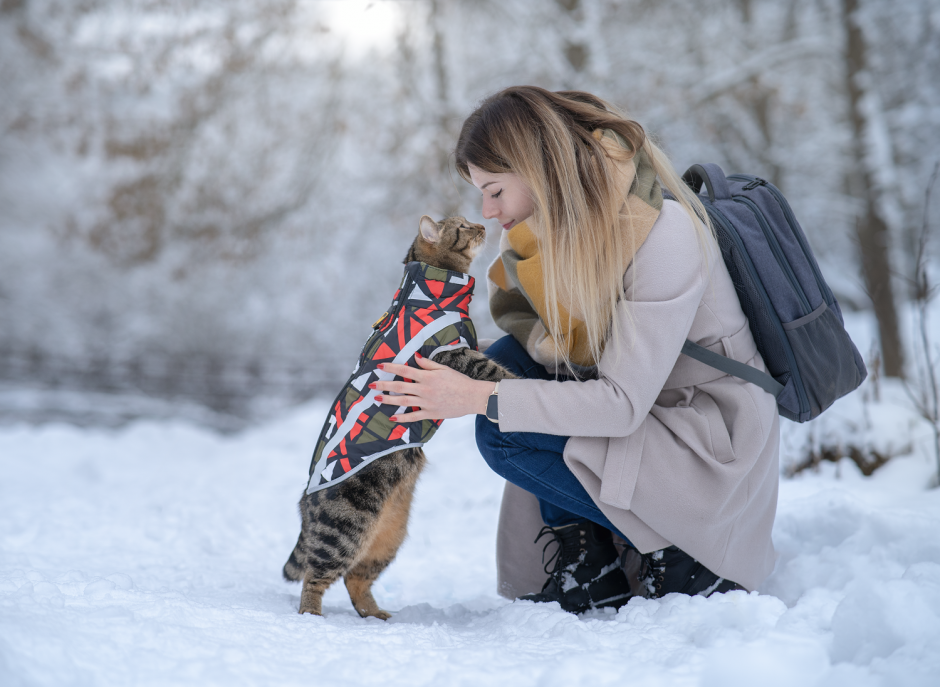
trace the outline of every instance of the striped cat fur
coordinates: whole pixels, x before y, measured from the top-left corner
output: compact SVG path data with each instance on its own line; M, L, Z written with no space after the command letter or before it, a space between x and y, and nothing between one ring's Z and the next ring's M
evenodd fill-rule
M301 497L299 507L302 523L298 541L283 569L283 576L290 581L303 581L299 612L322 615L322 597L327 588L342 576L353 604L360 616L388 619L391 614L379 608L371 592L372 584L395 557L405 538L414 488L426 461L422 448L408 448L389 454L337 484ZM473 259L485 243L485 228L460 217L449 217L437 223L425 215L419 223L419 231L403 262L419 261L443 269L466 273ZM478 380L495 381L514 376L478 351L465 348L437 353L434 360Z

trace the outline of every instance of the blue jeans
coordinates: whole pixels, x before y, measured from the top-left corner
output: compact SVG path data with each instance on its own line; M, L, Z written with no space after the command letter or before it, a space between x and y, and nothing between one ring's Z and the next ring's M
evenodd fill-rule
M575 523L587 519L605 527L627 541L626 537L617 530L597 506L563 460L563 453L568 437L532 432L501 432L497 424L480 415L476 418L476 439L479 450L492 470L510 482L533 494L538 498L543 522L554 527ZM510 335L497 340L485 353L521 378L554 380L555 376L531 358L523 347Z

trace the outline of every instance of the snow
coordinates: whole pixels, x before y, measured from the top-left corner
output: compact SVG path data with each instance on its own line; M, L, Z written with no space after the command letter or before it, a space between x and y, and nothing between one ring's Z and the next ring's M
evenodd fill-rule
M470 420L447 421L428 448L429 464L417 490L408 540L373 590L381 606L395 614L389 622L358 618L341 583L326 592L323 617L297 615L300 586L282 581L280 571L300 531L296 503L305 485L311 447L327 405L316 401L257 428L226 435L176 419L137 420L118 430L18 423L0 428L0 685L295 685L716 685L933 685L940 668L940 490L927 488L935 467L921 449L896 458L867 478L847 458L782 480L774 537L779 556L774 573L756 593L735 592L707 599L671 595L661 600L634 599L621 610L573 616L551 605L508 601L496 595L494 537L502 483L477 455ZM789 434L805 429L786 423L785 461L800 443Z

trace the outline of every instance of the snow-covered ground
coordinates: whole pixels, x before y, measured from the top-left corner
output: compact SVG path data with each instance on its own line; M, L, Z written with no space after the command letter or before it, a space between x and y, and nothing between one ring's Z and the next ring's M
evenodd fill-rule
M296 502L305 483L312 445L326 405L314 402L261 427L228 437L178 420L139 420L121 429L83 429L65 425L7 425L0 434L0 685L515 685L713 685L717 687L792 685L935 685L940 673L940 490L926 488L934 469L929 455L917 447L866 478L847 460L782 480L775 538L779 554L776 570L757 593L736 592L708 599L671 596L661 600L635 599L618 612L571 616L553 605L508 602L495 594L494 533L502 484L477 455L470 421L448 421L429 446L430 463L419 485L408 541L374 588L379 604L395 613L389 622L357 617L341 583L326 593L324 618L297 615L300 587L284 582L279 574L299 532ZM860 396L831 412L830 424L858 421L854 437L895 435L900 443L923 443L924 430L903 414L867 407ZM785 448L791 461L801 442L826 440L823 423L812 433L788 424Z

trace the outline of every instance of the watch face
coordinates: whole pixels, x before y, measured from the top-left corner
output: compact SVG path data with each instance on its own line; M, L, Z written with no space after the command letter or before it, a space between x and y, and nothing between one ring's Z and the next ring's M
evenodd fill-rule
M486 417L492 420L498 420L498 396L495 394L491 394L488 399L486 410Z

